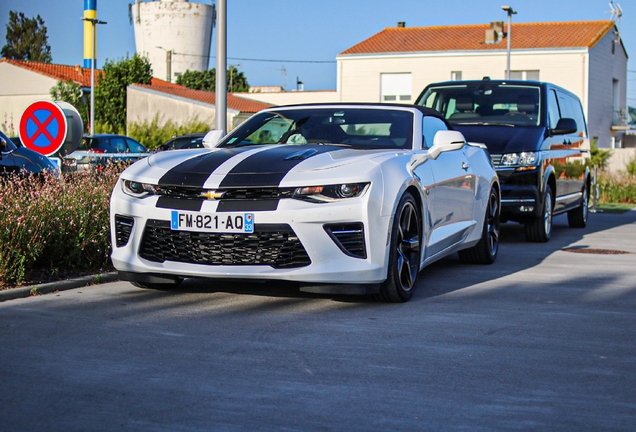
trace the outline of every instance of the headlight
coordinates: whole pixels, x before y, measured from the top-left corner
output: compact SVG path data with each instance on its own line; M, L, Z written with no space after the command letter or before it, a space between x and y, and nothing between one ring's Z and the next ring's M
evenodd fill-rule
M520 167L537 166L540 161L540 153L536 152L522 152L520 153L512 153L504 154L501 159L500 166L509 167Z
M292 198L317 202L331 202L343 199L361 197L367 189L370 183L366 182L367 183L349 183L333 185L302 187L296 188L292 196Z
M129 180L123 180L121 183L123 192L128 195L139 198L150 195L155 195L158 191L158 186Z

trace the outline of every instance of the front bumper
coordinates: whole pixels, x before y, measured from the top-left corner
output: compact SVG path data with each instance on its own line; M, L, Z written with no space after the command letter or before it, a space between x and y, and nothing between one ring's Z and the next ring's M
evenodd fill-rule
M270 255L281 255L270 247L271 235L263 235L260 239L241 234L226 236L192 234L170 231L171 209L156 208L157 196L138 199L124 194L118 183L111 198L111 212L112 262L116 269L129 275L153 275L157 277L175 278L200 277L225 279L282 280L318 284L365 284L380 283L386 279L388 262L388 248L387 243L391 216L380 216L381 203L367 195L361 197L324 204L311 203L292 199L281 199L275 211L254 211L255 233L285 227L289 228L286 234L279 230L274 236L283 244L287 241L296 242L295 249L290 252L291 261L268 261ZM363 257L358 253L351 254L325 225L351 227L353 223L363 227L365 253ZM218 201L203 201L201 213L215 213L218 206ZM153 247L156 252L148 254L148 236L154 231ZM173 250L174 236L186 244L178 251ZM184 262L184 253L205 257L191 260L200 262ZM237 241L220 252L216 250L225 241L231 241Z
M497 169L497 173L500 181L501 189L501 204L502 218L515 220L538 217L541 213L541 192L539 188L539 169L518 172L511 169Z

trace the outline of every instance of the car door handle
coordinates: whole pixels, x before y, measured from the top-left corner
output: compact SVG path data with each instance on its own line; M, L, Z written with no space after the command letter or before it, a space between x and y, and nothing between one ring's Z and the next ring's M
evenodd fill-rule
M467 171L469 168L469 166L466 162L462 162L462 166L461 166L463 170Z

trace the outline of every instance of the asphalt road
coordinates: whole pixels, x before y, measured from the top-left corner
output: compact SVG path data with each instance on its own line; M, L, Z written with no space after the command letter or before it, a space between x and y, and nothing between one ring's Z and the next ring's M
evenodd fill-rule
M493 266L467 266L450 257L422 271L417 294L408 304L380 304L364 298L323 296L300 293L292 286L277 284L213 284L187 280L176 292L145 290L117 282L0 303L0 430L5 431L55 431L348 430L471 430L545 430L600 431L636 430L636 211L621 215L592 214L586 230L569 229L565 217L557 217L552 240L546 244L526 243L520 225L505 224L499 259ZM627 254L579 253L563 250L571 247L631 252Z

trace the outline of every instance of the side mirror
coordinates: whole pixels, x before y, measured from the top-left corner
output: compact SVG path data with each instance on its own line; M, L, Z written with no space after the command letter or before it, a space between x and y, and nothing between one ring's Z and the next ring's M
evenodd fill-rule
M436 159L443 152L453 151L461 149L467 143L462 133L458 131L442 130L435 133L433 145L429 150L429 155L432 159Z
M221 140L225 134L226 133L222 130L211 130L211 131L207 133L204 137L202 141L203 146L207 148L211 148L215 147L217 143Z
M558 122L555 128L551 131L551 135L564 135L574 133L578 130L577 124L575 120L571 118L561 118Z

